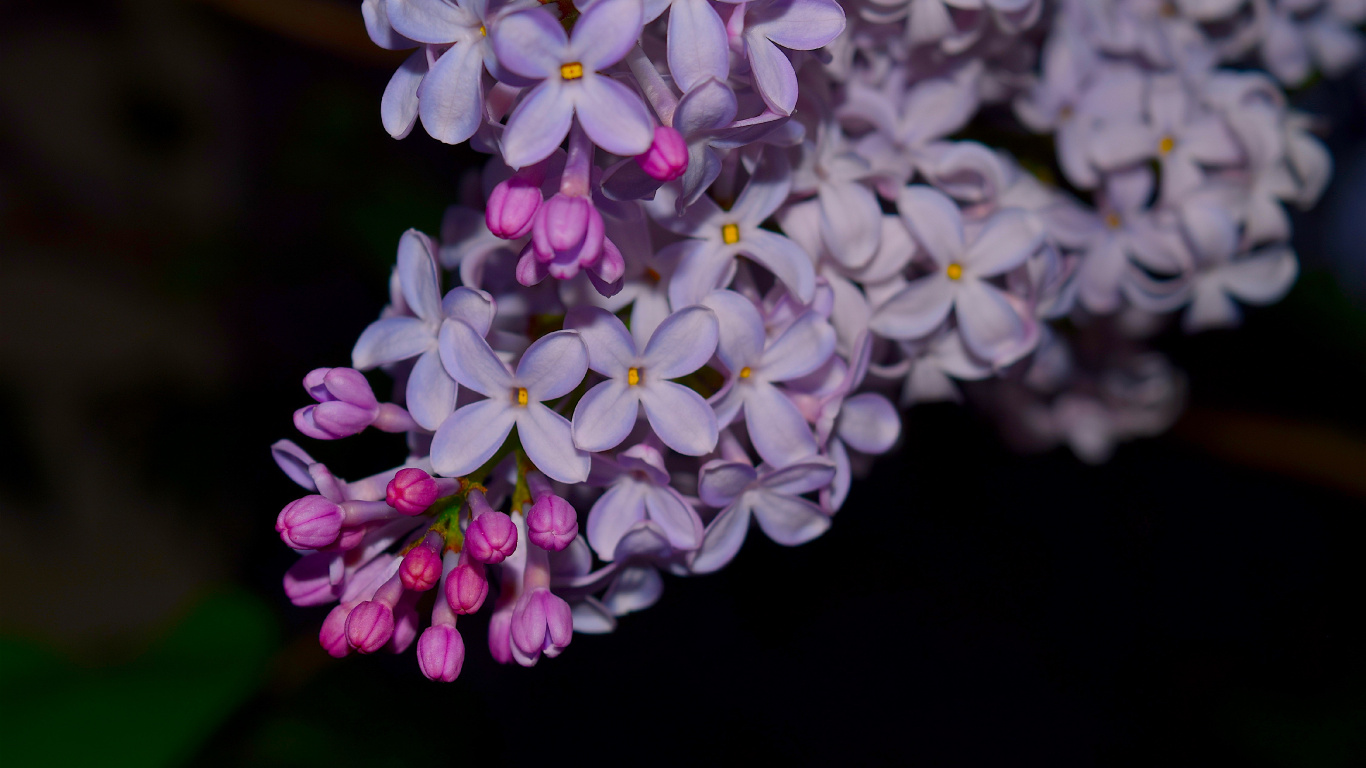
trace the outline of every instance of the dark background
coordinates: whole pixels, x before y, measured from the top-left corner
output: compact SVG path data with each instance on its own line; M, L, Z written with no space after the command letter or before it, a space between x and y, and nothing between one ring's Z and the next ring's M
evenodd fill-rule
M472 156L421 135L396 143L381 130L378 97L401 57L368 44L355 2L320 0L115 1L90 3L0 2L0 563L0 761L7 765L351 765L741 762L1087 766L1349 766L1366 764L1366 521L1366 222L1366 77L1363 72L1295 94L1300 106L1322 115L1338 173L1319 208L1295 221L1304 275L1283 304L1250 312L1244 329L1161 341L1191 379L1191 410L1169 435L1124 446L1107 466L1086 467L1065 451L1015 456L977 414L954 406L919 407L905 418L906 445L856 485L833 530L811 545L788 551L754 535L734 565L712 577L669 581L663 601L606 636L578 636L566 654L530 670L494 664L483 641L486 617L461 622L469 657L455 685L426 682L412 655L331 660L315 643L325 609L291 607L278 584L293 557L271 530L277 510L300 492L270 462L268 444L291 433L290 412L307 401L298 382L310 368L347 363L352 340L380 309L398 235L411 225L433 233ZM402 459L398 437L367 434L341 444L303 443L342 476L361 476Z

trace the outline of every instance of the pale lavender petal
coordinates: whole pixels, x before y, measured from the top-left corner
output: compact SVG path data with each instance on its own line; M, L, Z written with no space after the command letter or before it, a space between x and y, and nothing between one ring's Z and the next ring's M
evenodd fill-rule
M271 446L272 456L278 465L291 479L302 487L312 492L317 492L316 484L309 472L309 467L316 463L301 447L289 440L279 440Z
M667 37L667 56L670 73L678 87L687 95L698 84L713 78L718 83L725 80L729 73L729 57L727 31L720 16L707 0L674 0L670 9ZM680 125L676 115L675 126L686 136L690 131Z
M596 0L575 21L573 31L566 54L568 60L582 63L586 71L596 71L604 69L621 60L636 43L641 33L643 8L641 0Z
M691 373L704 366L714 353L719 339L718 321L714 311L705 306L691 306L673 313L661 323L650 338L642 355L642 363L648 376L654 379L674 379Z
M793 50L812 50L825 46L836 38L845 26L845 12L835 0L775 0L764 4L756 3L757 8L746 21L750 29L758 29L764 35L777 44Z
M645 492L648 485L627 479L612 486L593 504L588 516L585 533L588 541L601 560L610 561L614 559L618 543L632 526L645 518Z
M691 389L670 381L654 381L639 388L639 398L652 429L667 446L685 455L700 456L710 452L717 445L718 425L715 413L703 398Z
M922 185L912 185L902 189L897 201L898 211L912 234L939 267L945 268L959 259L964 250L964 237L960 210L954 202L934 188Z
M363 0L361 9L364 22L368 35L376 45L389 50L399 50L412 48L416 43L400 34L391 26L388 18L385 0Z
M361 370L367 370L380 365L407 359L420 354L431 347L433 337L430 327L420 319L409 317L390 317L371 323L360 336L352 351L352 367Z
M708 78L698 81L681 98L674 114L673 126L687 137L703 131L719 129L731 123L736 117L738 104L734 93L726 84L723 76L719 78ZM677 14L677 5L672 12Z
M791 115L798 97L798 87L795 72L791 63L783 51L760 32L749 30L744 35L745 48L750 65L755 88L770 108L783 115Z
M1282 298L1292 285L1298 273L1298 264L1294 251L1287 246L1273 246L1254 252L1248 256L1220 269L1220 275L1227 290L1239 299L1249 304L1269 304Z
M699 471L698 490L700 500L708 506L719 508L729 505L743 493L758 478L756 469L744 463L722 460L713 460L703 465Z
M1004 365L1017 356L1030 337L1032 323L1022 315L1001 290L983 281L964 280L954 306L964 344L975 355L998 365Z
M739 245L739 250L772 273L796 296L804 303L810 303L815 292L815 274L811 258L801 247L786 237L767 230L756 229L746 233Z
M747 506L738 503L725 509L709 523L705 530L702 544L691 559L689 568L695 573L708 573L716 571L730 562L738 552L746 536L750 519L750 511Z
M752 503L752 513L767 536L776 543L787 546L796 546L810 541L824 533L830 526L830 520L816 504L801 498L759 491Z
M870 329L886 338L904 340L923 337L941 325L948 315L953 303L956 292L954 282L941 271L908 283L902 290L876 309L869 322Z
M399 139L405 138L411 131L418 117L419 107L417 92L428 70L427 57L424 49L419 48L394 72L383 93L381 101L381 120L386 131L393 137Z
M443 364L452 377L460 384L481 394L501 401L508 399L513 387L513 378L511 373L490 347L484 337L464 322L457 320L446 320L441 326L439 347Z
M583 129L593 143L610 153L622 156L640 155L649 149L653 140L654 124L647 107L638 95L628 87L605 75L586 75L578 84L578 88L564 87L566 92L573 90L574 110Z
M896 409L882 394L865 392L846 399L841 407L836 430L841 439L851 447L863 453L880 454L890 449L900 434L900 420Z
M830 461L822 459L814 459L769 472L760 478L759 485L773 493L785 495L799 495L818 490L827 486L834 476L835 468Z
M1020 265L1042 245L1043 237L1042 226L1029 215L1019 210L1000 211L991 218L962 257L965 275L988 277L1003 273Z
M743 388L735 386L733 382L711 397L707 402L713 410L717 420L718 428L723 428L734 422L739 415L744 404L744 395Z
M548 10L535 8L502 17L491 27L490 41L497 59L503 66L515 73L531 79L558 78L560 64L572 60L564 57L569 45L568 37L560 23Z
M796 405L775 387L765 382L753 382L745 396L744 409L746 426L756 451L769 464L776 467L782 467L816 453L817 447L810 428Z
M574 102L558 79L543 81L526 96L509 117L502 139L504 159L508 166L517 169L540 161L552 154L568 133L574 113ZM515 14L512 18L529 14ZM544 15L537 11L532 11L536 15Z
M573 442L581 449L592 452L604 451L615 447L625 440L636 423L643 388L631 386L621 379L611 379L595 386L583 395L576 407L573 416Z
M828 249L840 264L852 268L863 267L876 254L881 228L882 211L872 190L862 184L850 182L841 184L827 183L820 186L819 191L821 231Z
M480 21L473 13L447 0L390 0L386 7L389 23L401 34L420 43L448 43L456 40L479 27Z
M590 454L574 447L570 421L538 402L531 402L525 408L515 409L520 441L528 457L539 470L552 479L571 484L583 482L588 476L591 464Z
M478 45L472 42L461 42L448 50L438 59L424 79L418 92L419 110L424 127L432 137L449 144L460 144L472 137L483 121L484 116L482 86L484 66L482 53Z
M653 486L645 486L644 501L648 517L663 530L672 546L680 550L691 550L698 547L701 541L703 526L695 511L670 489Z
M456 383L443 367L439 350L431 349L421 355L409 375L406 390L406 404L408 412L419 425L428 430L436 430L454 410L457 391Z
M792 186L792 173L785 153L770 147L765 149L751 177L728 213L729 217L741 224L744 238L749 236L749 230L755 230L779 209L787 199Z
M817 369L827 361L834 350L836 341L834 330L822 316L814 311L808 311L791 324L762 354L759 365L763 378L769 381L785 381L801 377Z
M525 387L532 400L539 401L551 400L567 394L582 382L588 368L588 353L579 335L572 331L559 331L545 335L536 341L526 350L518 364L516 378L521 387Z
M492 296L481 290L463 286L450 290L442 301L442 314L447 318L463 321L480 334L487 335L492 325L496 310L496 306Z
M458 409L441 424L432 441L431 458L434 471L438 474L448 476L462 476L474 471L491 458L507 437L516 421L510 401L505 399L477 401Z
M565 328L578 332L587 350L589 368L608 377L625 378L628 370L635 362L637 355L634 341L631 334L619 318L601 307L582 306L571 309L565 318Z
M430 238L415 229L409 229L402 236L398 247L397 266L403 296L409 307L419 318L432 323L441 319L441 296L434 252Z
M670 303L673 307L680 308L699 303L709 294L716 290L734 268L734 247L726 246L715 240L688 240L665 247L660 256L677 254L678 264L669 282L668 290Z
M763 320L753 303L738 293L723 290L713 292L705 297L704 304L714 310L718 320L719 336L717 355L730 372L738 373L741 368L757 363L763 351L765 342L765 330Z
M656 603L662 594L664 586L663 579L654 567L632 567L623 569L603 595L602 602L614 615L619 616L648 608Z

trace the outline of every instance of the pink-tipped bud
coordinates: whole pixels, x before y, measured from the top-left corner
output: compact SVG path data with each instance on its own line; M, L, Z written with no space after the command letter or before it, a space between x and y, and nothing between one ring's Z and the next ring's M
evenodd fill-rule
M354 603L343 603L332 608L322 624L319 635L319 641L324 650L330 655L337 658L343 657L350 653L351 647L347 640L346 629L347 620L354 607Z
M418 641L417 654L419 665L422 672L429 680L451 682L458 677L464 661L465 651L463 640L460 634L454 626L446 625L433 625L425 630Z
M542 586L525 593L520 597L512 614L510 629L511 640L522 653L530 657L543 653L549 657L557 656L571 641L573 632L572 611L566 602Z
M530 231L535 214L542 203L543 198L539 185L519 176L514 176L496 185L488 200L486 211L486 223L489 229L495 236L505 239L517 239L523 237Z
M517 542L517 530L509 515L495 510L480 515L471 522L466 530L464 546L474 560L487 564L496 564L502 562L516 550Z
M442 570L442 561L440 556L427 546L417 546L405 555L399 569L400 580L406 589L421 592L431 589L439 581Z
M651 177L662 182L670 181L678 178L686 171L688 164L688 149L682 134L674 128L667 126L656 126L652 145L645 153L635 156L635 160L642 170Z
M395 627L395 620L392 609L382 602L371 600L359 604L351 612L345 623L346 638L351 647L364 654L373 653L383 647L393 635Z
M295 549L317 549L332 544L341 532L344 515L341 507L322 496L314 494L294 501L284 507L277 517L276 530L287 545Z
M351 368L320 368L310 372L304 379L304 387L319 404L299 409L294 413L294 423L301 433L316 439L338 439L359 433L374 422L380 410L380 406L363 374Z
M473 614L481 608L488 594L488 584L483 564L477 562L458 565L448 576L444 589L447 602L452 611L457 614Z
M423 470L416 468L406 468L399 471L386 487L386 502L389 506L406 515L416 515L428 509L438 496L438 486L436 480Z
M527 515L528 537L533 544L547 550L561 551L567 547L578 534L578 529L576 511L568 501L554 494L545 494L535 501Z

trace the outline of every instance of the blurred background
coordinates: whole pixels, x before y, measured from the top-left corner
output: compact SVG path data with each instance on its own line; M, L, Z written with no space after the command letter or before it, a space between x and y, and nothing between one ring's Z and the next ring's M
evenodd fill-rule
M299 492L270 461L269 443L292 434L290 414L307 400L298 382L310 368L347 363L352 340L380 310L398 236L409 225L434 233L473 157L416 133L398 143L379 125L379 94L402 57L369 44L355 0L107 0L97 3L0 0L0 584L0 764L27 765L369 766L450 763L761 761L946 765L1351 766L1366 764L1366 170L1366 70L1295 94L1298 105L1323 117L1337 174L1319 208L1295 220L1303 277L1282 304L1250 312L1244 329L1161 341L1191 380L1191 408L1169 435L1124 446L1107 466L1087 467L1063 449L1032 457L1012 454L982 417L958 406L919 407L906 417L907 444L857 485L831 533L795 551L753 536L737 562L715 577L669 581L663 601L606 636L578 636L569 652L532 670L498 667L482 643L487 620L461 621L470 654L457 684L430 684L407 655L331 660L315 642L325 609L294 609L280 593L280 577L294 558L273 533L274 515ZM308 449L342 476L358 476L401 461L401 439L369 434Z

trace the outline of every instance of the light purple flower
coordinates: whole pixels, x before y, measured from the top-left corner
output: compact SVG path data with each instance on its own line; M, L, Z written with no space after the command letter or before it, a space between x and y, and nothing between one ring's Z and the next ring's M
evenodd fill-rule
M646 444L640 444L618 454L615 461L599 456L595 462L591 483L609 485L607 491L595 502L589 514L586 531L588 542L604 562L613 560L620 541L634 525L648 519L658 526L672 548L679 550L694 550L701 543L703 525L691 503L670 486L670 479L661 452Z
M624 441L636 423L638 412L643 409L652 429L666 445L686 455L700 456L714 449L717 437L716 417L704 399L693 390L669 380L684 376L703 366L715 351L718 337L717 320L712 310L697 305L673 313L658 327L641 353L631 335L618 317L598 307L578 307L566 317L566 326L579 332L588 350L589 367L609 379L591 388L578 403L573 416L574 444L592 453L612 449Z
M798 88L796 74L791 62L779 47L802 51L818 49L834 40L845 27L844 9L835 0L759 0L736 5L728 22L730 30L743 29L740 38L755 88L774 112L785 115L792 114L797 102Z
M653 136L653 123L647 108L636 93L600 71L622 59L637 42L643 22L641 0L597 0L576 20L572 36L567 36L559 21L546 9L536 8L507 15L492 30L492 43L500 63L516 74L540 82L526 94L509 118L502 142L504 161L514 169L540 161L552 153L569 131L570 123L576 116L593 143L614 155L637 155L649 149Z
M679 259L670 283L669 294L671 305L677 309L695 304L713 290L728 285L734 274L736 256L745 255L768 270L803 301L810 301L815 289L815 273L810 258L802 248L788 238L760 227L786 200L791 186L791 172L786 162L777 152L767 153L731 208L725 211L709 198L702 196L680 216L675 216L673 202L664 195L657 196L650 209L662 226L689 239L667 246L658 254L661 259Z
M396 273L406 310L417 316L404 315L384 317L368 326L357 341L352 353L353 367L364 370L417 357L408 378L406 400L409 413L418 424L429 430L435 430L453 412L458 387L441 365L438 337L443 321L459 319L487 334L495 313L493 298L485 292L459 286L442 298L433 244L429 238L416 230L408 230L400 240Z
M1042 231L1021 210L1000 211L985 221L969 243L959 207L938 190L914 184L904 189L897 203L906 224L933 262L934 272L912 282L876 310L869 325L877 334L894 339L911 339L926 336L939 327L953 310L966 345L976 354L1002 367L1027 354L1037 340L1037 325L1020 300L991 284L988 280L1018 267L1042 244Z
M568 394L582 381L587 369L588 355L577 333L570 331L553 332L539 339L524 352L514 374L494 352L481 333L458 319L443 325L441 336L441 359L456 382L489 398L459 408L438 429L432 444L432 465L438 473L449 476L468 475L492 457L515 425L528 458L547 476L565 483L582 482L591 468L588 454L573 445L570 421L542 403Z
M805 376L823 365L834 351L835 331L818 313L808 311L799 317L773 341L767 341L763 319L750 301L732 291L717 291L707 297L705 303L716 312L721 330L717 355L730 374L729 385L711 401L720 426L727 426L743 411L748 434L760 456L770 465L781 467L811 456L818 449L812 433L799 409L775 384Z
M820 506L800 496L827 487L834 478L835 468L825 459L812 458L781 469L762 466L758 469L741 462L718 459L703 465L699 477L699 495L704 504L722 509L706 527L702 544L690 561L690 569L695 573L710 573L729 563L744 542L751 517L755 518L766 535L778 544L792 546L805 543L824 533L830 527L830 520Z

